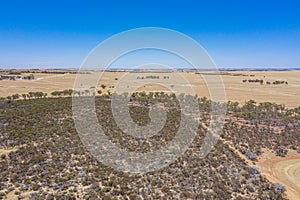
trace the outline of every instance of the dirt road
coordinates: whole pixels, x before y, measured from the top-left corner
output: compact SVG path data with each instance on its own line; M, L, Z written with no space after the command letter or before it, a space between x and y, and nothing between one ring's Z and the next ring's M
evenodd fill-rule
M285 185L287 185L292 192L293 193L295 194L295 198L293 199L300 199L300 158L296 159L294 159L282 161L275 164L273 168L273 172L276 177Z
M274 183L280 183L286 187L287 198L291 200L299 200L300 198L300 155L294 152L290 152L285 158L275 156L272 152L265 152L258 162L257 164L260 169L262 174L270 181Z

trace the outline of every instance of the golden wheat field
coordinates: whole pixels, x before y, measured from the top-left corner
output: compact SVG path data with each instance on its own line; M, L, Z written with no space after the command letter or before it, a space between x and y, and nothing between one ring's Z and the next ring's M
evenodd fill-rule
M286 107L295 107L299 106L300 87L300 71L235 71L233 72L222 72L221 76L225 91L227 100L236 101L242 104L246 101L252 99L258 102L273 102L286 105ZM180 92L190 93L192 91L199 96L205 96L210 98L209 91L204 79L211 80L217 79L215 73L211 72L202 72L198 74L193 71L169 72L160 72L156 71L150 72L106 71L108 72L92 72L89 74L81 74L80 76L90 79L97 79L101 77L98 83L97 90L114 92L118 87L117 92L127 91L132 86L141 85L135 89L139 91L158 91L162 90ZM49 94L54 91L74 88L74 84L77 74L71 73L60 74L34 73L35 80L0 80L0 96L4 97L18 93L18 94L41 91ZM257 83L243 82L243 80L250 80L263 80L263 84ZM146 76L160 76L160 81L153 79L146 79ZM289 84L271 84L275 81L283 81ZM102 84L106 86L105 90L100 87ZM94 86L92 85L86 85L86 89ZM219 84L212 87L223 87ZM192 88L190 92L184 88ZM145 77L145 79L140 79L141 77ZM25 76L29 74L21 74ZM270 82L270 84L265 83Z

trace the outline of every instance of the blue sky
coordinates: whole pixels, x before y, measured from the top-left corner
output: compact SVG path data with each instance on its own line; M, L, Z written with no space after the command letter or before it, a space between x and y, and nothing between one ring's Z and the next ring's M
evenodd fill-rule
M0 68L46 68L79 67L89 52L102 41L115 34L129 29L141 27L162 27L179 31L193 38L205 48L219 67L250 67L275 68L300 67L300 1L260 1L256 0L248 1L160 1L155 0L151 1L103 1L97 0L75 1L60 1L6 0L0 2Z

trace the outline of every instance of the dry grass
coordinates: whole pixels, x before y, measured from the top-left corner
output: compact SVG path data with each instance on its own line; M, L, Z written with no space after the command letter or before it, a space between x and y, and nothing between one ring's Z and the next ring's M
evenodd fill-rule
M244 71L242 72L232 72L228 75L222 75L223 80L227 97L227 100L236 101L240 102L242 104L249 99L253 99L259 102L264 102L268 101L286 105L288 107L295 107L299 106L300 86L300 71ZM204 80L199 74L195 74L195 72L159 73L155 72L151 73L139 73L117 72L105 72L102 77L97 89L101 89L100 85L103 84L107 86L104 92L109 90L113 93L114 89L108 87L119 85L120 91L125 91L130 89L130 86L139 83L144 85L137 90L149 91L166 90L165 88L157 84L153 84L154 79L150 80L149 79L138 80L136 76L156 75L160 76L160 81L163 81L164 86L177 91L186 91L186 93L190 93L185 89L190 87L178 77L184 77L191 86L197 95L210 97L209 93ZM63 74L59 75L51 74L35 73L34 76L38 79L33 81L20 80L16 81L12 81L4 80L0 81L0 96L5 97L17 93L19 94L37 91L46 92L50 94L52 91L74 88L74 81L76 78L76 74ZM272 82L278 80L287 81L289 85L270 85L255 83L241 83L245 79L261 79ZM99 78L100 72L94 72L90 74L81 75L89 79ZM246 76L233 76L233 74L255 75L254 77ZM215 75L204 75L209 79L215 80ZM163 80L162 76L168 76L170 79ZM93 85L86 85L87 89ZM148 84L147 83L152 80L152 83ZM122 80L122 84L119 82Z

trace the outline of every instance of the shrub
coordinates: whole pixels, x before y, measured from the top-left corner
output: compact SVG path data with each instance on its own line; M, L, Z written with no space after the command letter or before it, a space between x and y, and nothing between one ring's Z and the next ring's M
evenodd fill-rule
M275 186L275 191L281 193L285 192L286 189L285 188L282 184L278 183L276 183Z
M245 154L248 159L253 160L253 161L257 159L257 155L249 150L246 150Z

